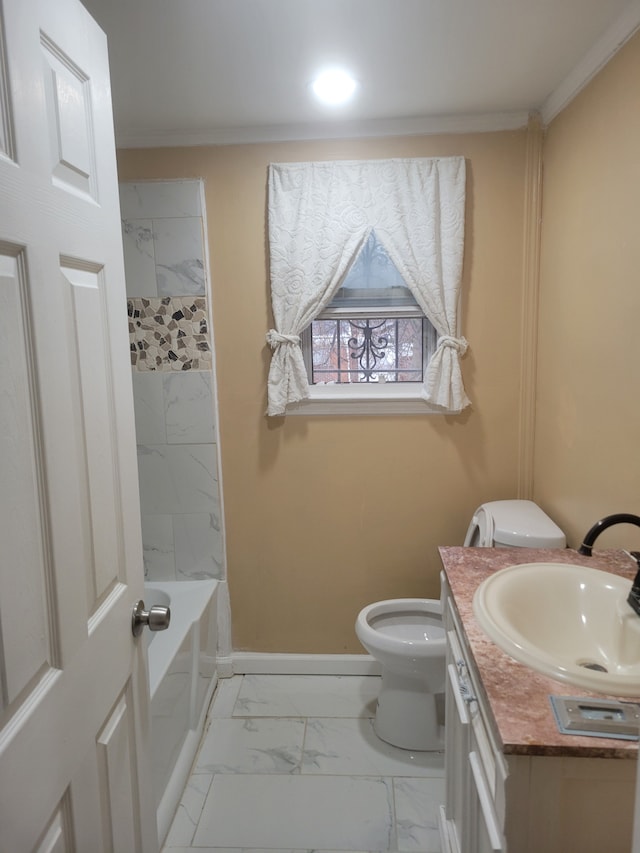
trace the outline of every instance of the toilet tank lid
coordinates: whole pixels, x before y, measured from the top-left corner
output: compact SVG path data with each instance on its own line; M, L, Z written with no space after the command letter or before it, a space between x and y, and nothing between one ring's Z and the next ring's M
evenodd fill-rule
M503 500L484 503L481 508L493 518L494 526L494 543L514 547L547 548L565 548L567 539L562 531L537 504L528 500Z

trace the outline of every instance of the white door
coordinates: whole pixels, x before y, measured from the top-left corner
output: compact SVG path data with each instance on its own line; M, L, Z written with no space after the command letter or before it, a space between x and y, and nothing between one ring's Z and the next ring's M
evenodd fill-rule
M141 597L143 577L125 295L106 38L77 0L1 0L0 127L0 851L74 851L80 853L153 851L157 849L154 808L148 771L148 687L142 642L133 640L130 623L134 603Z

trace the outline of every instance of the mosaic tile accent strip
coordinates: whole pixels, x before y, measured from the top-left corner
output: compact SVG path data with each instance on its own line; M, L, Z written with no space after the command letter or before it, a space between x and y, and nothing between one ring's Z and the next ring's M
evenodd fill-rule
M212 370L212 358L206 297L187 296L156 298L132 297L127 300L131 361L133 368L140 371L163 371Z

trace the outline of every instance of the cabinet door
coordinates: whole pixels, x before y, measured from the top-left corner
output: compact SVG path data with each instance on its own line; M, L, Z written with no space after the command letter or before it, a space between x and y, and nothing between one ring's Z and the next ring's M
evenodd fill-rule
M469 800L468 815L469 820L468 827L469 853L503 853L505 848L501 831L495 812L494 803L487 782L481 760L477 752L472 750L468 756L470 772Z
M545 756L532 758L530 775L531 787L527 805L530 818L531 849L560 853L570 850L578 850L582 853L637 853L637 848L632 846L636 762L631 760L583 757L579 758ZM508 836L510 841L516 830L512 820Z
M459 625L450 600L445 597L443 608L447 631L446 738L445 764L446 768L446 815L450 849L465 853L500 853L505 850L502 824L494 799L494 794L504 794L499 781L506 777L506 766L503 773L496 772L503 764L487 728L476 693L473 676L461 642Z
M455 632L449 632L449 638L446 692L446 747L445 751L446 785L446 817L449 825L450 845L454 850L463 850L462 845L467 834L465 824L467 817L466 801L468 796L469 780L469 769L468 758L470 738L470 718L468 706L460 686L460 676L459 665L464 665L456 653L458 650Z

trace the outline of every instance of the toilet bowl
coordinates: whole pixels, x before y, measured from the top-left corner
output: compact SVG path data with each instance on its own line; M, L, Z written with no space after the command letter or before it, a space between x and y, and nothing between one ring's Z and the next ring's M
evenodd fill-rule
M381 664L382 676L373 729L381 739L395 746L413 750L438 750L443 748L442 730L438 722L436 695L444 690L445 676L445 632L442 622L440 601L428 599L396 599L370 604L359 613L356 622L356 633L363 646Z
M356 619L356 634L364 647L382 666L382 678L373 729L381 739L395 746L413 750L437 750L443 748L442 729L439 725L436 698L444 690L445 674L445 631L442 623L440 602L432 599L394 599L373 603L362 610ZM539 506L529 500L501 500L483 503L474 513L464 542L465 546L499 547L564 548L566 541L563 533Z

